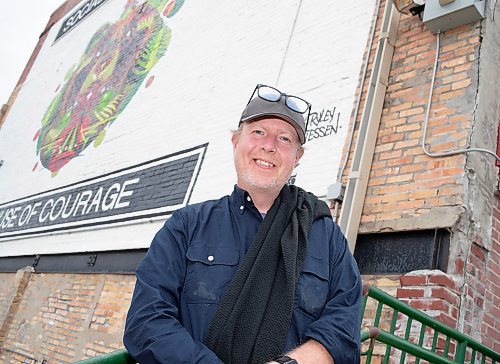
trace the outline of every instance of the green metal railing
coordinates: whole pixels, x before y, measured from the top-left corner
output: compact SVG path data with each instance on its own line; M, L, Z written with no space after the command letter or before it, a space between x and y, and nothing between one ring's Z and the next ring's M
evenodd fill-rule
M113 352L96 357L91 358L78 362L78 364L132 364L137 363L133 357L128 353L126 349L122 349Z
M472 363L491 364L500 363L500 354L459 331L455 330L418 310L413 308L378 288L365 285L363 289L362 318L366 327L361 331L361 340L366 364L370 364L373 356L378 355L383 356L382 364L398 362L402 364L408 362L418 364L422 361L435 364ZM111 353L79 362L79 364L131 364L137 362L123 349ZM367 317L366 313L367 303L371 300L376 308L374 317Z
M459 363L495 363L500 362L500 354L459 331L455 330L418 310L411 307L376 287L364 286L364 295L362 309L363 318L366 322L365 312L368 300L373 299L376 304L376 311L373 323L370 327L363 329L361 337L362 342L369 341L368 349L362 353L366 358L366 364L370 364L375 348L375 341L382 343L382 350L385 345L382 363L394 362L405 363L406 360L419 364L422 359L430 363L444 364ZM388 331L383 327L388 325ZM418 339L414 340L417 334Z

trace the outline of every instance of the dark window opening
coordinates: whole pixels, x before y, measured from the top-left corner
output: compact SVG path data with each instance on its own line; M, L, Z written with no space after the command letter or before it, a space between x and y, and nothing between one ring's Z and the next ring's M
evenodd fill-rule
M447 268L450 239L450 234L448 230L442 229L436 229L432 230L427 230L411 231L388 233L364 234L358 236L355 249L354 256L358 264L361 274L404 274L414 270L431 269L438 269L446 273Z

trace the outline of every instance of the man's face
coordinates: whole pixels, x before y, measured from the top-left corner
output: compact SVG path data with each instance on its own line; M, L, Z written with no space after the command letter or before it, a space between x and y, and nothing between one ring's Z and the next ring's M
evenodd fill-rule
M282 119L274 117L267 117L256 121L242 124L241 133L233 135L232 140L235 164L239 187L248 191L256 190L279 192L288 180L295 166L303 154L303 150L299 148L298 136L294 127Z

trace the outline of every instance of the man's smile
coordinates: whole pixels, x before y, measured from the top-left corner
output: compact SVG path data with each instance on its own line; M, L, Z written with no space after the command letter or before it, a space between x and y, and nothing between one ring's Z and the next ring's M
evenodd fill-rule
M275 165L271 162L256 158L254 160L259 166L267 168L271 168L275 166Z

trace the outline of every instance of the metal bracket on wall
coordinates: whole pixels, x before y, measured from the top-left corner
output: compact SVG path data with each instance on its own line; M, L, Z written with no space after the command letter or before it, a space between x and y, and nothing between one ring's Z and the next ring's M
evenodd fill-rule
M89 256L89 261L87 262L87 266L91 267L95 266L97 259L97 254L94 254Z
M37 254L34 259L34 261L32 265L33 268L36 268L37 267L40 260L40 255Z

